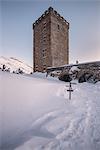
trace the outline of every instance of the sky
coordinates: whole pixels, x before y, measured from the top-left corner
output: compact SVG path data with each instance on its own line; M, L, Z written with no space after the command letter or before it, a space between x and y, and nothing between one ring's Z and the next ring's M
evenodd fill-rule
M33 36L32 23L34 23L44 12L46 10L51 6L52 7L62 16L70 23L69 34L69 63L76 63L76 59L80 62L96 61L100 60L100 0L0 0L0 56L13 57L15 57L31 65L32 65L33 59Z

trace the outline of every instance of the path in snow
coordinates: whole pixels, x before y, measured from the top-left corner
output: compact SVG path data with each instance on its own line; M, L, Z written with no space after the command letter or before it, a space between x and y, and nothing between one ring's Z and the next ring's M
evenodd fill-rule
M61 109L51 112L50 112L39 118L34 122L28 131L25 135L29 134L28 135L29 140L21 146L15 149L18 150L32 150L34 147L34 150L85 150L100 150L100 103L99 99L100 95L99 90L100 92L100 82L95 85L85 83L83 84L78 84L78 85L73 94L73 97L71 101L68 101L68 99L66 99L66 109ZM67 97L66 94L65 89L64 87L60 87L57 92L57 95Z

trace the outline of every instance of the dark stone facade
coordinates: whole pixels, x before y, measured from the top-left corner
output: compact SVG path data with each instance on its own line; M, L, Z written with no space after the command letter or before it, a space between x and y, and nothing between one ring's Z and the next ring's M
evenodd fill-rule
M69 62L69 23L62 17L51 7L46 11L45 11L43 15L33 24L33 66L34 72L38 71L43 72L45 72L48 66L49 67L56 67L70 63Z

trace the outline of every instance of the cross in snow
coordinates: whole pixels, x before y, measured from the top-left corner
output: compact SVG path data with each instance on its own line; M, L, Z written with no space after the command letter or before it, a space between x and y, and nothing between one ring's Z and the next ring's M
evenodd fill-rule
M72 89L72 85L70 81L69 83L69 89L67 90L69 93L69 100L71 100L71 92L75 91Z

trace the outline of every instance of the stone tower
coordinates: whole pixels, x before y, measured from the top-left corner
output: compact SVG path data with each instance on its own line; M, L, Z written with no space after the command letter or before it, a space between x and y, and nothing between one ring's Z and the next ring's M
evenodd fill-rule
M33 23L33 66L34 72L38 71L43 72L45 72L47 67L56 67L64 65L69 63L69 23L59 14L51 7L49 7L40 18Z

